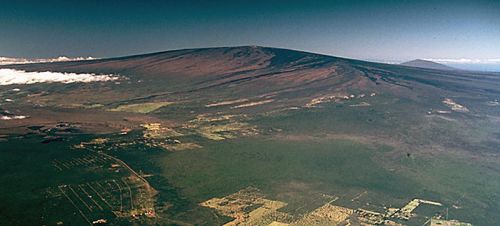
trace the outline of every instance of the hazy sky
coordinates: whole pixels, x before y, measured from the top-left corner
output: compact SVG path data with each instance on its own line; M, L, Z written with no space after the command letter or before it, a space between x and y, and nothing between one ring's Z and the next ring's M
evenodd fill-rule
M447 59L500 59L500 1L470 0L412 1L408 0L386 1L382 0L364 1L351 0L339 1L271 1L186 1L100 1L56 1L44 0L40 1L0 0L0 56L28 57L81 56L108 57L183 48L246 45L257 45L297 49L353 58L398 61L418 58Z

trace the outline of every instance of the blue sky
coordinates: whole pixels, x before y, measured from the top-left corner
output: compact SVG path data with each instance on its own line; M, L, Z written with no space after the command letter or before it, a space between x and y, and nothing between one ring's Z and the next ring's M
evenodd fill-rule
M316 1L152 1L16 1L0 0L0 56L39 58L61 56L83 56L108 57L183 48L222 46L255 45L290 48L352 58L392 62L397 62L419 58L424 59L437 59L450 63L460 59L468 61L467 65L500 65L495 59L500 59L500 1L477 0L473 1L451 0L431 1L389 0L367 1L350 0Z

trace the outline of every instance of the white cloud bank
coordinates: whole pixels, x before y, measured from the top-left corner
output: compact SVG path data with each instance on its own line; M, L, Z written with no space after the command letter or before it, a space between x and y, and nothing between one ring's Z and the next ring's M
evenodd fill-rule
M94 60L98 58L88 57L82 57L70 58L65 56L61 56L56 58L38 59L17 58L7 57L0 57L0 65L17 64L21 64L40 63L56 62L73 61Z
M0 120L15 120L26 119L27 117L28 116L19 115L17 116L0 116Z
M26 84L43 83L64 83L64 84L81 82L86 83L91 82L95 82L114 81L120 79L120 77L112 74L104 75L99 75L91 73L86 73L80 74L74 73L48 72L50 71L42 72L27 72L22 70L6 69L0 69L0 85Z
M455 59L437 59L429 58L423 60L427 60L435 62L442 63L447 64L445 63L452 64L500 64L500 58L498 59L469 59L465 58Z

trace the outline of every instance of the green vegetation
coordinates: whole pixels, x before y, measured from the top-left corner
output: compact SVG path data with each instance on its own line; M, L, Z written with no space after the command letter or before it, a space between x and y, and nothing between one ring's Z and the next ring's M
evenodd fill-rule
M201 149L185 152L173 153L162 159L160 165L164 165L164 172L176 186L180 187L196 200L205 200L211 197L223 196L249 185L264 189L268 194L278 195L286 192L286 185L299 182L307 184L326 193L337 193L352 188L356 190L363 189L379 193L388 192L402 196L409 195L413 193L416 185L411 181L382 168L372 157L381 153L380 150L369 148L363 145L346 140L305 141L271 140L265 139L245 138L247 139L228 140L221 143L213 143Z
M90 150L71 147L81 142L90 140L91 136L67 136L61 140L40 144L43 140L36 136L31 136L24 138L12 138L7 141L0 143L0 159L2 174L0 178L1 187L0 206L2 213L0 217L0 225L55 225L59 222L71 225L87 225L95 220L105 219L113 225L131 225L130 218L132 214L142 215L155 206L152 198L155 192L147 186L133 174L120 162L104 154ZM136 221L146 223L148 219L142 218ZM27 212L31 213L26 216Z

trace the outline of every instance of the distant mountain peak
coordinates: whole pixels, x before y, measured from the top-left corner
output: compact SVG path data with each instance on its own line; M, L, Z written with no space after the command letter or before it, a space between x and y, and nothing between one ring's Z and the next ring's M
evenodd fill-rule
M401 65L413 67L423 68L441 70L458 70L454 68L447 66L443 64L438 63L431 61L419 59L418 59L410 61L401 63Z

